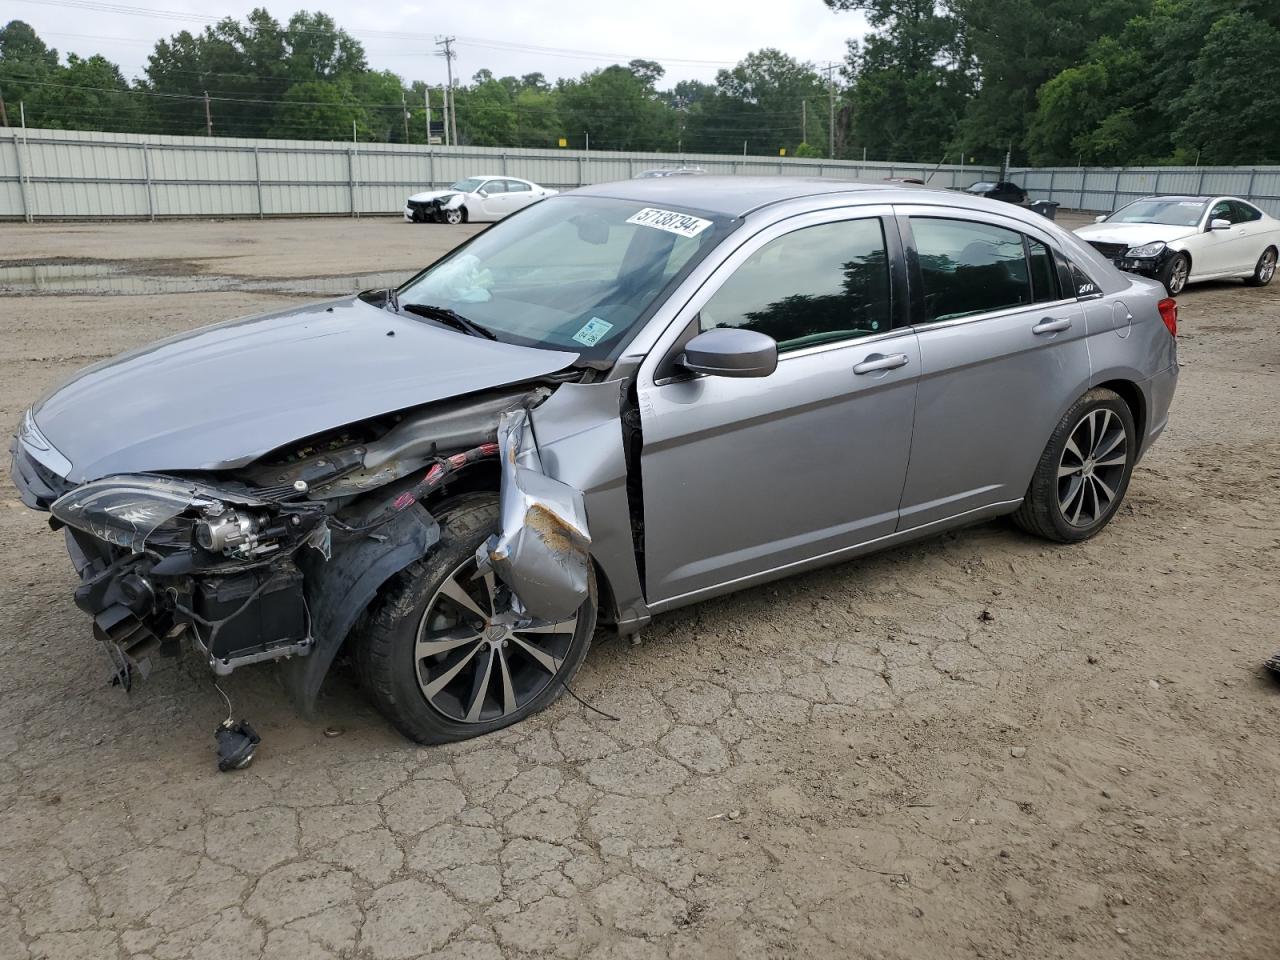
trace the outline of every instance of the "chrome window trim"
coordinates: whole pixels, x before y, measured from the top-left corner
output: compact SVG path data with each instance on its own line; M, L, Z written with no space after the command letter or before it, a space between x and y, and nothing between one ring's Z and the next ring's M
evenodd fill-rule
M1079 298L1065 298L1053 301L1025 304L993 311L945 320L920 323L907 328L920 334L932 329L948 328L986 320L997 319L1038 309L1051 310L1067 306L1074 306L1079 302Z
M881 342L913 333L916 328L909 326L892 328L888 330L864 336L835 341L825 344L814 345L785 353L779 353L778 358L779 364L792 359L796 359L828 352L839 349L849 349L870 343Z

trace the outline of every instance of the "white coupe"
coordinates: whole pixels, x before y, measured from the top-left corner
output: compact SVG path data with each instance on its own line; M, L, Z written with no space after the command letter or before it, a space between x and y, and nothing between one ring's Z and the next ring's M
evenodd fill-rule
M1249 202L1233 197L1158 196L1141 199L1074 231L1123 270L1159 279L1172 297L1178 295L1188 282L1242 277L1247 285L1260 286L1268 285L1275 273L1280 245L1280 220L1271 217Z
M474 176L459 181L446 189L418 193L409 197L403 212L405 220L412 222L441 222L450 224L497 221L520 209L559 192L524 179L502 176Z

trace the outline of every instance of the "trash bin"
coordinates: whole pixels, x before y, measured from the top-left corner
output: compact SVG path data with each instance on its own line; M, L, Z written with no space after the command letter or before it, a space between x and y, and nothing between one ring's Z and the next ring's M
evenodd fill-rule
M1056 220L1056 212L1059 206L1057 202L1045 200L1039 200L1031 203L1030 208L1035 212L1051 220Z

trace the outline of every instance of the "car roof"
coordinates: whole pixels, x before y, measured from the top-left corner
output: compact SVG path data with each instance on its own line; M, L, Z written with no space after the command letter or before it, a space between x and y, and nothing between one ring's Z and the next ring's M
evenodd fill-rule
M770 204L829 194L868 193L868 202L885 202L885 193L900 196L894 185L867 184L830 178L807 178L764 176L702 176L698 177L664 177L626 180L593 185L573 191L577 195L592 196L697 209L719 215L737 218Z

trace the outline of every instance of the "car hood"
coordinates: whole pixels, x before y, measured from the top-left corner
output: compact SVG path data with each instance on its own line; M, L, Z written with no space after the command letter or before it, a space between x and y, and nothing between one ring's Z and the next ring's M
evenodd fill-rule
M1097 223L1078 228L1073 232L1087 242L1096 242L1122 244L1136 246L1157 241L1171 242L1197 233L1197 227L1142 223Z
M443 190L426 191L411 195L408 200L414 202L426 202L437 199L454 195L461 191L445 189Z
M121 472L229 469L241 466L284 444L378 415L547 375L572 364L578 354L518 346L472 337L419 318L393 314L353 297L214 325L164 340L87 368L42 398L33 410L38 431L73 465L68 478L73 484Z

